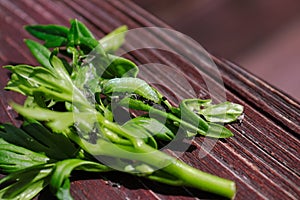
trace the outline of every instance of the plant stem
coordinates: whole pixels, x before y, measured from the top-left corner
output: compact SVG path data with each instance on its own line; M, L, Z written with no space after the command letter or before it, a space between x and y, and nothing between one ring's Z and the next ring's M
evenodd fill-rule
M195 132L205 136L206 134L207 133L203 130L181 119L180 119L174 115L170 113L165 112L154 108L151 108L150 112L152 113L150 114L155 114L160 116L165 117L175 122L177 122L182 126L189 129L190 130L195 131Z
M80 140L79 136L73 135L69 135L83 148L92 155L97 156L108 156L125 159L132 160L140 161L154 167L155 170L161 170L179 180L177 185L182 186L186 186L191 187L216 194L230 198L234 197L236 191L235 184L233 181L218 177L204 172L190 166L181 161L162 152L151 147L143 142L141 142L136 146L124 146L116 144L100 139L97 142L97 144L91 144L84 140ZM113 126L115 131L120 128L117 126ZM108 129L111 127L107 127Z
M236 192L236 187L234 182L230 180L219 177L196 169L178 160L175 161L163 169L163 171L164 171L171 174L179 179L183 181L183 186L193 187L194 188L220 195L226 197L231 198L231 200L234 196Z
M163 163L167 165L162 170L167 173L173 176L182 181L182 186L186 186L191 187L223 196L225 197L232 198L234 197L236 191L236 187L234 182L230 180L219 177L199 170L190 166L185 163L166 154L160 151L156 150L155 151L149 146L145 144L142 149L147 152L151 152L150 154L146 154L142 160L150 165L156 164L160 165Z

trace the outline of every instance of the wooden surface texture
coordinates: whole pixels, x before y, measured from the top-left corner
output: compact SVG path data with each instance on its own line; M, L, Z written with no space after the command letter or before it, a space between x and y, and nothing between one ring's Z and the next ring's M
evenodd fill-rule
M199 47L185 38L176 38L163 32L150 32L142 38L136 38L137 42L149 40L158 45L172 49L173 53L152 49L129 52L126 56L138 64L159 63L169 67L185 79L197 97L220 100L218 95L212 95L207 84L212 85L214 91L225 92L227 100L242 104L245 108L245 117L242 124L235 124L226 126L236 135L229 139L219 140L205 157L201 158L202 143L213 144L214 140L201 137L196 137L192 143L191 148L182 155L180 159L201 170L236 181L237 187L237 194L235 199L300 199L300 189L299 137L300 129L300 104L296 101L262 80L252 75L239 66L224 59L211 56L217 66L223 82L216 81L217 77L213 66L199 55L194 53L199 51ZM27 24L54 24L68 25L70 18L77 18L85 23L94 33L99 38L121 25L125 24L131 29L145 26L171 28L130 1L124 0L100 1L70 0L60 1L36 0L0 0L0 65L19 63L37 64L23 43L23 38L31 38L22 27ZM125 174L113 172L105 174L96 174L77 173L72 176L72 194L75 199L169 199L223 199L207 193L188 188L180 188L168 186ZM172 74L151 66L142 67L140 77L153 82L169 96L176 104L178 100L184 97L191 97L191 92L181 85ZM10 109L7 103L11 100L21 103L24 99L22 96L3 90L9 78L9 73L1 67L0 72L0 123L9 122L19 125L16 113ZM49 199L49 193L45 192L38 199ZM170 89L175 91L174 95L169 94ZM176 155L176 149L168 152Z

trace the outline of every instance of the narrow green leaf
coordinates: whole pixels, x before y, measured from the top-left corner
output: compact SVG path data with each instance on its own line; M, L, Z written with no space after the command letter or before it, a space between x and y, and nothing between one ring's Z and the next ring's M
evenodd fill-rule
M71 112L59 112L41 108L26 108L20 105L16 104L12 104L12 107L19 113L25 117L34 119L40 121L46 121L48 126L55 132L61 132L68 128L70 126L74 124L74 114ZM90 113L86 113L87 115L91 115Z
M121 137L116 133L107 129L108 128L101 128L101 137L105 138L104 139L109 141L115 144L122 145L126 145L131 146L132 144L132 142L127 139L123 138L124 137Z
M57 163L53 172L50 182L50 188L53 193L56 194L57 198L63 200L68 199L72 199L69 192L70 186L69 181L69 177L72 171L77 168L81 169L85 169L89 170L90 169L84 167L84 166L88 166L94 170L99 172L103 172L108 171L111 169L107 167L98 163L93 162L89 161L86 161L78 159L66 159L68 160L64 160Z
M38 152L43 154L42 157L44 159L45 155L54 160L59 160L76 156L78 149L74 145L65 135L52 133L41 124L38 122L30 119L30 122L26 121L23 124L21 129L8 124L4 124L3 127L0 131L0 138L2 138L6 141L10 143L27 149L34 152ZM23 153L20 149L19 154Z
M67 36L68 42L68 44L66 45L73 47L79 43L79 30L77 20L71 20L70 23L71 23L71 27L70 28Z
M78 42L76 44L80 45L80 47L84 49L85 48L89 48L89 51L93 50L94 48L97 51L98 55L102 56L106 56L106 54L101 46L97 40L93 38L87 37L81 36L83 37L79 37ZM85 52L88 53L89 53L89 52Z
M42 152L52 159L59 160L69 158L76 156L76 154L78 150L70 140L69 138L62 134L58 134L50 132L49 130L40 123L34 120L27 120L23 123L22 128L27 134L33 138L38 142L42 144L44 148L40 149L36 147L31 147L28 145L25 147L27 148L37 152Z
M33 55L42 66L48 68L48 69L52 68L51 64L50 64L49 60L51 53L46 47L40 44L39 43L32 40L26 39L25 42L27 46Z
M13 73L12 78L8 83L5 89L9 89L20 93L29 96L35 97L34 102L43 107L45 107L45 102L49 100L62 101L72 101L74 97L72 93L76 90L73 91L73 87L71 82L63 78L60 78L60 76L69 76L66 74L60 73L59 76L57 71L56 73L52 67L52 71L48 69L40 67L35 67L24 65L19 65L15 66L4 66ZM77 95L76 101L80 96Z
M158 103L159 99L157 93L153 90L151 86L147 84L144 80L139 79L137 78L126 77L122 78L116 78L109 80L103 84L103 93L106 94L118 95L118 93L127 93L131 94L132 93L137 94L143 97L156 103Z
M209 128L207 132L206 131L206 136L214 138L228 138L234 136L234 134L229 130L223 126L221 125L209 122L208 125L209 123Z
M202 119L199 115L195 114L194 110L195 104L199 106L199 104L203 103L207 103L207 101L205 101L197 99L184 99L180 104L181 116L181 120L187 121L188 122L194 126L199 128L200 130L207 131L209 126L208 126L207 122Z
M61 186L57 189L56 193L56 197L60 200L73 200L73 197L71 196L70 189L70 185L71 187L70 181L69 179L65 179Z
M83 46L83 50L85 50L84 47L89 47L90 49L88 50L91 50L96 47L99 43L98 42L94 37L88 28L82 23L76 19L74 19L70 21L71 26L69 30L67 38L68 38L68 42L67 46L74 47L76 47L76 45L81 45L82 48Z
M38 141L23 130L12 125L8 124L4 124L3 127L3 128L0 133L0 137L4 139L6 141L13 144L32 150L38 152L44 152L43 148L45 148L43 144L39 141Z
M130 120L129 123L127 123L123 124L122 128L127 129L131 136L135 138L144 140L146 144L147 144L155 149L157 149L157 145L156 141L149 131L145 128L136 123L130 123Z
M77 22L74 22L78 24L77 25L79 36L90 38L96 39L95 38L92 33L86 26L86 25L81 22L80 21L75 19L76 20L71 20L71 24L75 21Z
M131 77L135 78L137 75L139 71L138 67L131 61L127 59L121 57L115 56L111 54L108 54L108 57L110 61L111 62L107 68L103 73L104 75L108 72L113 76L101 76L104 78L114 78Z
M25 26L25 28L29 33L37 38L42 40L45 41L44 47L45 46L49 48L52 47L57 47L61 46L65 44L67 40L68 28L63 26L55 25L31 25L29 26Z
M50 39L46 40L46 42L44 44L45 47L50 48L65 46L66 42L67 44L67 39L63 37L53 37L53 39Z
M98 41L92 38L83 37L79 37L79 44L81 48L85 49L85 51L90 55L88 56L92 58L91 60L86 59L86 62L93 65L96 69L97 70L97 74L103 78L108 79L116 78L117 77L121 78L122 77L136 77L139 71L137 66L131 61L127 59L110 54L106 54L104 50L101 45L99 45Z
M139 100L134 99L127 97L123 98L118 104L121 106L135 110L145 111L148 112L150 111L152 107L150 105L146 104L143 102Z
M123 25L114 30L99 40L99 42L107 53L112 53L119 49L123 44L125 42L125 38L127 30L128 30L127 26Z
M64 112L54 111L47 109L38 107L32 108L27 108L22 106L18 104L12 103L11 105L13 108L15 110L20 114L26 118L33 119L39 121L45 121L48 127L49 127L55 132L61 133L75 123L79 126L86 127L79 130L83 130L86 128L86 129L90 130L93 128L93 124L94 124L97 117L97 113L93 112L93 110L91 110L84 112L77 112L79 113L71 112Z
M57 77L58 76L59 76L61 81L64 81L67 85L69 88L72 84L72 82L70 76L61 59L59 59L55 54L54 56L53 52L49 58L49 61L51 65L54 69Z
M170 141L175 138L175 136L172 131L168 129L165 125L161 123L157 120L153 118L140 117L136 117L125 123L128 125L129 124L135 124L139 126L144 128L146 130L153 136L161 140Z
M49 176L52 170L52 165L38 165L40 166L29 167L18 171L13 173L6 176L0 180L0 184L2 189L0 191L0 199L16 199L29 200L33 198L44 188L49 184Z
M38 165L45 164L49 161L48 157L42 154L31 151L27 149L7 142L1 138L0 139L0 166L2 171L6 173L9 173L17 171L26 168ZM2 131L0 131L0 137L2 137Z
M243 112L243 106L241 105L230 102L224 102L222 103L218 103L220 104L206 106L205 108L199 110L198 113L204 116L204 118L208 121L213 122L224 123L228 123L236 121L238 118Z
M14 73L11 76L11 78L7 84L7 86L3 89L14 91L24 95L27 95L26 90L24 92L23 88L29 88L33 86L28 82L28 80L27 79ZM9 68L8 66L4 66L4 68ZM21 86L23 87L20 87Z
M44 86L53 90L57 90L61 89L62 83L63 82L57 80L57 75L53 73L53 70L51 70L41 67L34 67L26 65L20 65L12 66L8 65L10 66L5 66L5 68L16 74L24 79L25 79L31 84L26 84L26 86L32 85L30 86L35 87Z

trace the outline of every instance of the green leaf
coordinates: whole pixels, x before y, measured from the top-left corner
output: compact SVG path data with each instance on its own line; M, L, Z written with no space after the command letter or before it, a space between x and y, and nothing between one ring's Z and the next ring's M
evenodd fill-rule
M103 78L108 79L119 77L136 77L138 73L138 67L131 61L127 59L110 54L106 54L104 50L101 45L99 45L98 41L92 38L83 37L79 37L79 44L81 48L85 49L85 51L90 54L89 55L92 59L90 60L86 59L87 64L92 64L95 68L97 72L97 74Z
M70 89L73 84L69 74L63 63L61 59L60 59L55 55L52 53L49 59L49 61L55 72L55 75L59 77L60 78L60 82L65 82L63 83L67 86L64 87L68 87Z
M77 43L74 44L80 45L80 46L84 51L85 49L85 53L89 53L90 51L95 49L100 56L105 56L106 58L106 54L105 52L97 40L93 38L87 37L82 37L84 36L80 37L79 36Z
M49 176L52 171L53 165L37 165L39 166L30 167L23 169L8 175L0 180L0 185L2 189L0 191L0 199L16 199L29 200L33 198L44 188L49 184Z
M70 20L71 26L70 28L67 36L68 42L67 46L75 47L78 43L79 45L79 30L77 20L72 20L71 22Z
M89 94L93 97L95 93L100 92L101 92L100 82L100 78L97 74L95 68L91 65L85 65L81 67L75 72L74 73L72 77L74 85L79 89L85 92L91 93Z
M209 127L207 133L206 131L206 136L208 136L214 138L228 138L234 136L234 134L229 130L223 126L221 125L209 122Z
M128 29L127 26L123 25L114 30L105 36L101 39L100 38L99 42L102 46L105 51L105 52L110 53L114 52L120 48L123 44L125 41L126 31L127 33Z
M74 169L78 168L82 170L84 169L90 171L105 172L111 170L111 169L101 164L89 161L82 160L78 159L66 159L68 160L64 160L57 163L53 172L50 182L50 188L53 193L56 194L57 198L62 200L69 199L73 199L71 196L69 192L70 186L69 177L71 173ZM89 167L84 167L87 166Z
M10 81L5 89L11 89L15 91L18 91L28 96L34 96L38 93L37 97L43 95L45 101L51 100L60 101L75 102L82 105L87 106L89 105L81 90L78 89L74 84L62 61L56 56L52 54L50 57L51 68L48 69L40 67L34 67L26 65L8 66L4 66L9 70L15 75Z
M186 108L187 108L192 111L196 113L196 112L201 111L199 110L203 107L207 107L211 105L212 100L210 99L204 99L206 100L200 99L186 99L181 103L185 104Z
M22 129L30 136L38 142L40 142L43 146L43 148L38 149L37 146L31 147L27 144L26 148L30 149L37 152L43 152L49 157L52 159L59 160L69 158L76 156L78 150L70 140L66 136L62 134L58 134L50 132L49 130L40 123L34 120L27 120L22 124Z
M108 54L108 57L110 61L111 62L107 68L103 73L103 78L114 78L131 77L135 78L137 75L139 71L138 67L134 63L127 59L121 57L115 56L111 54ZM112 75L106 75L107 73Z
M3 89L14 91L20 93L24 95L27 95L28 88L31 88L32 86L28 81L27 79L14 73L11 76L11 78L7 84L7 86ZM4 68L8 68L8 66L4 66ZM25 90L23 89L26 88Z
M228 123L236 121L238 118L243 112L243 106L241 105L230 102L224 102L214 105L209 105L204 108L199 110L198 113L198 114L203 115L206 120L212 122L224 123Z
M50 70L42 67L34 67L26 65L18 65L14 66L8 65L10 66L5 66L5 68L16 74L29 82L27 83L30 83L25 85L27 86L31 85L33 87L45 86L50 89L58 91L61 89L61 85L62 81L58 82L57 79L57 75L53 73L54 72Z
M213 138L219 139L220 138L228 138L234 136L234 134L229 130L225 127L219 124L208 122L209 127L207 131L201 131L201 133L198 129L197 131L188 129L186 131L187 137L193 137L197 135L198 134L202 134L200 135L207 136Z
M168 129L165 125L161 123L157 120L153 118L140 117L136 117L127 122L126 121L126 125L133 124L135 124L141 127L142 127L153 136L158 139L168 141L170 141L175 138L175 136L172 131Z
M129 131L130 135L135 138L144 140L146 144L147 144L155 149L157 149L157 145L156 141L149 131L145 128L136 123L128 121L130 122L123 124L122 128L127 129L125 130Z
M65 135L52 133L41 124L38 122L33 120L27 121L23 122L22 129L21 129L5 123L3 128L0 132L0 137L10 143L14 144L32 151L41 153L47 156L52 159L59 160L76 156L78 149L74 145Z
M5 68L9 70L13 73L12 78L8 83L5 89L7 89L19 92L24 95L36 97L35 102L44 108L45 102L41 102L41 98L44 98L44 101L47 101L52 99L56 101L72 101L74 97L76 97L76 101L81 95L73 96L73 89L72 82L65 78L61 78L69 75L65 74L65 76L62 72L58 75L59 71L57 72L54 71L55 69L50 70L45 68L39 67L34 67L26 65L19 65L15 66L5 66Z
M37 38L42 40L46 42L45 43L44 46L49 47L47 48L54 47L59 47L65 44L67 40L68 28L64 26L54 25L32 25L28 26L25 26L25 28L29 33Z
M92 48L89 50L91 50L96 47L99 43L98 42L94 37L87 27L82 23L77 20L78 19L74 19L70 21L71 25L70 29L69 30L67 38L68 38L68 42L67 46L76 47L76 45L80 45L82 43L86 46Z
M72 19L74 20L71 20L71 24L76 23L76 27L78 30L79 36L88 38L92 38L95 39L95 38L92 33L83 23L76 19Z
M227 103L221 104L216 106L211 104L211 100L210 99L206 100L196 99L186 99L181 102L180 106L181 114L181 119L188 122L203 131L199 131L198 133L202 135L207 136L214 138L227 138L233 136L233 133L222 125L216 124L211 122L207 122L197 113L200 113L204 115L202 115L206 120L206 114L202 113L203 108L212 108L207 110L207 113L213 114L214 113L216 118L217 115L219 118L217 122L223 122L229 118L225 119L223 115L217 112L219 109L224 113L222 109L225 107L226 108ZM195 133L195 131L189 130L188 130L190 135L191 134Z
M26 65L8 66L4 66L13 73L12 79L9 82L6 89L10 89L35 98L34 102L38 103L38 106L45 107L47 101L54 101L53 103L60 101L63 101L71 103L79 109L92 109L91 105L89 101L84 94L85 90L82 90L75 85L64 65L62 61L58 57L51 53L50 60L51 68L47 69L42 67L34 67ZM95 91L99 92L100 90L98 83L97 77L95 77L95 80L89 80L88 86Z
M50 48L59 47L63 46L67 43L67 39L64 37L53 37L53 39L46 40L46 42L44 44L45 47Z
M139 71L137 66L131 61L127 59L110 54L106 54L102 47L99 44L96 40L89 38L80 38L80 46L83 47L87 47L90 49L89 54L85 62L94 66L99 76L105 79L110 79L118 77L120 78L123 77L136 77Z
M103 93L105 94L118 95L118 93L123 93L136 94L141 96L156 103L160 102L159 101L159 98L154 89L143 80L137 78L126 77L122 78L116 78L109 80L103 84Z
M26 118L31 119L33 119L39 121L44 121L47 126L53 131L59 133L61 133L71 126L75 124L81 131L86 132L92 131L93 128L99 114L94 110L89 110L85 112L64 112L54 111L47 109L38 107L32 108L27 108L17 104L13 103L11 105L13 108L15 110L20 114Z
M51 53L46 47L40 44L39 43L32 40L26 39L25 42L27 46L33 55L36 59L42 66L46 68L51 69L52 67L49 61L49 60Z
M195 99L188 99L183 102L185 107L187 108L194 113L198 115L200 115L205 118L206 121L218 123L228 123L236 121L238 118L243 112L243 106L241 105L230 102L224 102L217 104L213 105L210 99L205 100Z
M104 139L115 144L124 145L126 145L131 146L132 144L129 140L124 138L120 136L116 133L106 128L102 128L101 126L101 135L103 138Z
M152 107L150 105L146 104L143 102L139 100L134 99L127 97L123 98L120 102L117 103L121 106L135 110L145 111L148 112L150 111Z
M12 107L19 113L25 117L28 118L34 119L40 121L46 121L46 124L55 132L61 132L68 128L70 126L74 124L74 114L71 112L62 112L52 111L47 109L41 108L35 107L37 108L26 108L20 105L16 104L12 104ZM90 113L86 113L87 115L91 115Z
M195 99L184 99L180 104L181 116L181 120L187 121L188 122L199 129L205 131L207 131L209 126L208 125L206 121L202 119L199 115L195 114L194 110L195 106L201 104L209 102L205 100Z
M6 173L10 173L15 172L22 169L38 165L45 164L50 160L48 157L40 153L33 152L28 149L12 144L8 142L3 139L3 133L4 132L0 131L0 167L2 171Z
M60 200L73 200L73 199L70 192L70 186L71 186L69 178L68 180L67 178L57 190L56 193L56 197Z

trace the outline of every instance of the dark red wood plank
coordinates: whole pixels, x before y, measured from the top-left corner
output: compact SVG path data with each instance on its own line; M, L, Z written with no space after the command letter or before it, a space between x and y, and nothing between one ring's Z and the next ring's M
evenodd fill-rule
M299 114L299 103L239 67L225 60L212 57L218 66L223 78L227 99L244 105L246 117L242 126L233 125L228 127L235 133L235 138L219 141L205 158L198 157L203 138L199 137L193 143L195 150L184 154L181 159L198 168L236 181L238 188L236 199L254 198L259 199L268 198L291 199L299 197ZM0 37L1 43L5 44L7 48L0 48L0 60L2 65L13 61L35 63L22 42L23 37L29 37L20 27L29 23L57 23L67 25L70 18L79 18L100 37L122 24L126 24L131 28L150 26L170 27L129 1L64 1L26 0L13 2L5 0L0 2L0 22L6 27L4 36ZM76 199L136 199L140 198L155 199L183 199L204 198L218 198L205 193L188 188L179 188L171 187L123 174L116 173L93 176L76 174L78 179L72 183L72 193ZM142 38L136 38L136 42L141 43L148 41L166 48L175 49L179 55L156 50L138 51L131 52L128 56L136 62L141 64L157 62L178 70L178 74L187 80L199 97L208 98L210 94L206 87L207 82L213 84L216 91L223 91L222 83L216 81L212 66L201 57L190 53L198 50L184 38L177 40L162 32L149 32ZM166 76L166 72L159 71L154 67L144 67L141 71L141 77L145 79L175 90L178 98L188 97L192 94L170 76ZM1 122L8 121L14 121L15 113L9 109L7 99L11 98L22 103L22 98L17 95L13 96L7 92L1 92L0 111L4 112L1 116ZM2 87L7 83L8 75L1 76L0 82ZM4 69L0 69L1 75L7 73ZM214 98L219 99L217 94ZM181 47L188 47L186 50ZM201 65L201 68L194 67ZM130 44L124 47L130 47Z

